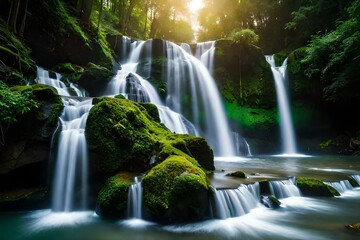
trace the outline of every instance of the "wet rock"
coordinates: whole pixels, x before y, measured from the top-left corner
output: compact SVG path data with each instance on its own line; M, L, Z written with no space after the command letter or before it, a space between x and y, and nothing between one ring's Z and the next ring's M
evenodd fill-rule
M280 207L281 203L275 196L271 195L267 196L263 196L262 194L261 198L261 202L265 207L275 209Z
M244 172L240 171L234 171L236 172L232 172L225 175L228 176L239 178L246 178L246 176Z

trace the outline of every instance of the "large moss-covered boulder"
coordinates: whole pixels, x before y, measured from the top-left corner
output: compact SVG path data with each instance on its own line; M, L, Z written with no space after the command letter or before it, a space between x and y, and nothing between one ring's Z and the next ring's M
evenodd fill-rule
M155 167L144 177L142 182L143 190L144 218L168 223L170 222L193 221L201 220L206 217L208 207L209 187L205 173L201 169L185 159L184 157L178 156L171 156Z
M340 196L339 192L331 186L326 184L318 179L312 178L301 177L297 177L296 180L297 185L300 190L304 196L312 196L327 197Z
M105 184L100 191L97 198L96 213L103 218L111 219L114 218L126 218L128 209L128 196L129 188L133 183L133 178L132 174L122 172L108 179Z
M86 134L91 155L91 161L92 169L102 175L108 177L121 170L125 170L142 172L150 169L152 163L159 163L163 161L168 157L172 155L182 156L196 166L200 166L210 171L214 168L212 151L203 138L188 135L174 134L150 115L147 110L140 104L125 99L117 98L102 97L94 100L95 105L91 110L87 121Z

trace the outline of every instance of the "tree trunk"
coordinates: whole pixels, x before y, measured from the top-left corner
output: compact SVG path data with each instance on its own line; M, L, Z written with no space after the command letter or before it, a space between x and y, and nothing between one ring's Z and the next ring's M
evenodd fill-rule
M129 7L126 14L123 28L123 33L126 34L127 32L127 30L129 26L131 15L135 4L135 0L129 0Z
M92 10L93 2L93 0L79 0L77 6L77 14L78 18L85 26L90 27L90 18Z
M25 27L26 20L27 14L28 4L28 0L26 0L25 11L24 9L24 14L21 25L19 33L20 36L23 37L23 35Z
M100 8L98 20L97 31L99 31L100 24L103 12L103 0L101 0L100 4Z

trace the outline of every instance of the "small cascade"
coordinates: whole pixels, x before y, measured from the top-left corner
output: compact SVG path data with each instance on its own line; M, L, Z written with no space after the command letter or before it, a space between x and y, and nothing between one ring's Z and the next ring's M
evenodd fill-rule
M280 126L283 148L283 153L287 155L297 155L296 143L291 114L288 95L286 90L285 83L287 76L286 77L287 67L287 60L286 58L281 67L276 67L275 62L274 55L268 55L264 57L270 65L274 78L276 89L278 104L280 114L280 118L281 128Z
M236 155L242 156L240 155L247 156L252 156L251 150L249 145L245 138L241 137L241 136L239 133L235 132L233 132L233 137L235 145L236 153Z
M55 173L53 191L52 210L57 212L62 211L68 212L74 210L74 208L86 209L87 205L87 178L88 160L87 145L85 135L86 120L91 107L92 100L86 100L82 102L74 99L65 99L64 102L65 107L62 115L60 118L62 129L58 141ZM75 206L74 201L80 197L80 206ZM76 196L77 188L80 188L80 196Z
M246 185L242 184L236 189L229 189L215 190L215 202L214 217L218 218L223 219L240 216L250 212L252 209L256 208L259 204L260 193L259 182L254 184Z
M173 111L169 108L164 106L158 105L157 106L159 113L159 115L161 122L165 124L172 132L174 132L182 134L190 134L195 136L199 135L194 125L183 116Z
M325 182L325 184L327 184L331 186L337 190L340 194L344 193L346 191L353 190L353 188L349 181L347 180L341 180L343 181L335 182Z
M280 199L283 198L292 197L296 197L301 196L301 193L297 186L295 184L295 178L291 178L287 180L277 181L270 181L270 186L271 194Z
M180 47L183 49L184 49L185 53L186 51L187 53L192 55L192 51L190 45L186 43L181 43Z
M214 72L214 64L213 62L215 50L215 41L209 41L207 42L197 43L196 47L195 56L198 59L204 64L209 71L212 76Z
M52 211L57 212L69 212L75 209L86 209L88 204L88 153L85 132L86 120L89 112L92 106L92 99L82 101L68 97L74 95L81 97L86 96L86 92L77 87L76 85L71 83L69 88L60 80L62 75L55 73L56 78L51 78L48 71L38 67L38 83L49 85L56 88L59 94L63 96L64 109L62 114L59 119L61 126L61 131L57 143L56 165L53 184L52 207ZM69 89L73 90L70 93Z
M165 42L164 46L166 50L167 60L166 74L167 90L168 95L166 105L175 111L183 115L188 119L193 122L198 131L208 140L209 145L213 148L215 155L222 156L235 156L235 151L230 130L225 114L225 112L220 95L214 80L205 66L197 59L193 56L189 54L181 47L171 42Z
M128 197L128 217L131 218L141 219L142 217L142 189L141 182L138 177L135 177L135 183L130 186Z
M87 95L86 91L78 87L76 84L72 83L69 84L69 87L61 80L62 78L61 74L57 73L54 73L55 77L55 78L50 77L49 71L46 70L40 67L37 67L37 83L48 85L54 87L57 91L59 95L64 96L77 96L86 97Z
M130 47L131 43L131 39L129 37L123 36L122 39L122 47L120 57L121 55L121 62L122 62L126 61L129 55Z

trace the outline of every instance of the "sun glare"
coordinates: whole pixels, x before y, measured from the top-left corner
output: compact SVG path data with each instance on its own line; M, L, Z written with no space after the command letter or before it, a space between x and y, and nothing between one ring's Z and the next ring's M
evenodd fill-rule
M189 7L191 11L191 12L196 13L201 9L204 5L202 0L192 0L189 5Z

